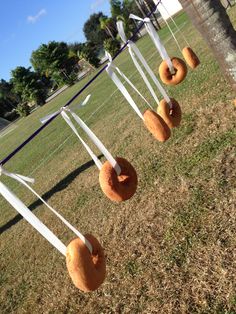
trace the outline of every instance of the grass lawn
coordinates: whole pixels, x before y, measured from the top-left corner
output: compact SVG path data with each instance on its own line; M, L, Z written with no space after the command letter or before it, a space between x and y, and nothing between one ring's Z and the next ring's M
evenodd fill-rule
M201 66L194 71L189 70L187 79L178 86L168 88L168 93L180 103L183 113L182 125L173 131L170 139L164 144L155 141L105 72L74 103L78 103L91 93L91 100L79 113L114 156L127 158L136 169L139 179L138 191L133 198L120 204L113 203L104 196L99 186L97 169L82 146L61 117L57 118L5 166L7 170L34 177L36 181L34 188L54 207L83 233L91 233L97 237L104 247L107 258L107 279L98 291L88 294L82 293L73 286L67 272L64 258L24 220L16 212L4 199L0 199L0 228L1 232L0 251L0 313L164 313L208 313L231 314L236 313L236 239L235 235L236 215L235 201L236 193L236 163L235 158L236 136L236 109L232 104L233 94L208 48L183 12L175 18L201 60ZM29 116L16 122L14 130L0 139L0 158L4 157L41 125L38 119L58 109L92 77L90 76L71 87L58 97ZM10 179L1 177L50 229L66 244L75 236L29 192ZM117 59L116 63L155 107L153 102L130 59L126 50ZM161 60L150 38L146 36L138 41L138 45L156 73ZM160 33L171 56L181 56L167 30L163 28ZM146 106L135 93L130 91L140 108L144 110ZM232 20L236 26L236 6L229 11ZM177 35L183 45L181 36Z

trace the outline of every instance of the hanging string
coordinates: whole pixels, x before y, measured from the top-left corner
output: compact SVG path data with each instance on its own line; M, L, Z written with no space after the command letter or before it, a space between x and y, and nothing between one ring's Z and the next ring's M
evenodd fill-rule
M8 193L4 193L2 194L13 207L39 232L64 255L64 248L62 251L62 246L59 242L61 240L55 241L55 235L51 235L52 231L48 232L44 227L42 229L43 233L40 231L43 224L20 200L14 195L14 197L9 194L14 194L9 190L6 187L2 189L6 192L6 188L8 191ZM47 208L51 211L74 233L83 241L92 254L92 247L88 240L74 227L61 215L44 200L27 182L34 183L34 179L30 178L17 174L11 173L7 171L0 165L0 175L4 174L9 177L16 180L30 190L36 197L40 199ZM20 210L19 212L17 204L19 205ZM2 182L0 182L2 188ZM1 194L1 188L0 191Z
M180 34L186 43L188 47L190 46L185 36L181 30L178 26L177 24L167 9L161 1L160 3L161 5L166 12L168 16L171 20L175 26L177 30ZM173 33L167 21L168 20L165 20L160 10L159 11L161 14L171 33L171 34ZM178 44L179 49L181 50L179 46ZM173 38L176 38L173 36L172 34ZM156 12L155 10L154 14ZM157 11L157 8L156 9Z
M125 80L135 91L146 103L152 110L154 108L151 105L146 99L133 84L125 75L118 67L114 67L114 69L118 72L121 77L125 79Z
M182 53L182 51L178 41L176 37L175 36L175 35L170 26L167 20L162 16L164 21L167 26L167 27L169 30L173 38L177 45L177 46L181 53ZM162 14L160 11L161 15L162 15Z

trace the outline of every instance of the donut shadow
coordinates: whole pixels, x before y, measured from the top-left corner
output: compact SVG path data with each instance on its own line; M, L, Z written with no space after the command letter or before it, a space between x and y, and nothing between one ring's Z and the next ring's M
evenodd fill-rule
M76 178L77 176L91 167L95 165L94 161L90 160L76 169L71 172L48 191L43 194L42 197L45 201L49 200L54 194L67 188L69 184L73 182ZM16 215L16 216L0 227L0 235L12 227L24 218L19 214ZM28 206L28 207L31 211L35 210L38 206L42 205L42 204L41 200L37 199L37 200ZM98 156L97 156L100 160L103 156L102 154Z

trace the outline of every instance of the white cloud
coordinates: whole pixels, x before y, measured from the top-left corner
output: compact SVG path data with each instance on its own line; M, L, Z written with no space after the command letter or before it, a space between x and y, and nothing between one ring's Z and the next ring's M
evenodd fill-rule
M27 19L28 22L33 24L37 22L41 17L47 14L47 13L46 9L41 9L36 15L32 16L28 16Z
M100 6L106 1L104 0L95 0L91 5L91 7L90 5L91 10L95 10L96 9Z

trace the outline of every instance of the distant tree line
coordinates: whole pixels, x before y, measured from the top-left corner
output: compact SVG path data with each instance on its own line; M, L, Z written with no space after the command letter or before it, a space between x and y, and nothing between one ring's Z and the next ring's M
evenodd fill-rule
M66 84L71 85L76 81L80 67L77 63L83 59L94 67L98 67L100 62L100 58L104 53L104 48L113 55L119 50L121 44L116 29L116 21L120 19L124 21L125 31L128 37L132 35L136 28L135 22L129 18L129 14L132 13L139 15L148 13L153 7L153 0L110 0L110 6L111 16L107 16L100 12L91 15L84 25L83 30L86 39L86 43L77 43L79 42L69 43L52 41L45 44L41 44L38 49L32 52L30 60L32 67L27 68L20 66L11 71L11 78L9 82L2 80L0 82L0 116L8 120L14 120L18 115L25 116L30 113L29 103L38 106L42 106L51 91Z

